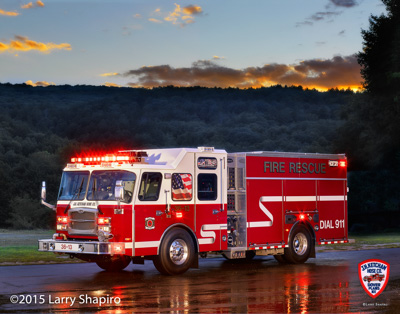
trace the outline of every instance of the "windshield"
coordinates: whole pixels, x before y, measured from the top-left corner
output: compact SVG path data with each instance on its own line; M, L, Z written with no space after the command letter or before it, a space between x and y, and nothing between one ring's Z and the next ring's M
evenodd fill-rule
M58 200L83 200L85 195L89 176L89 171L67 171L63 173L58 197Z
M136 176L134 173L126 171L114 171L107 170L103 171L93 171L90 180L88 191L87 200L115 200L115 195L114 193L117 180L118 181L122 181L122 185L124 188L124 197L123 202L131 202L133 193L134 185L136 180Z

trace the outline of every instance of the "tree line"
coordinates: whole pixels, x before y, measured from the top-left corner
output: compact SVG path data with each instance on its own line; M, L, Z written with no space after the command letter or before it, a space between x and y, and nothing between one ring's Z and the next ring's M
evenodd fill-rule
M124 149L212 146L225 149L229 152L240 151L279 151L337 153L349 153L341 149L340 131L345 127L348 107L363 95L347 91L331 90L324 93L299 87L275 86L268 88L243 90L193 87L187 88L164 87L150 90L144 89L97 87L93 86L65 86L33 87L23 84L0 84L0 106L2 113L0 117L0 213L3 218L0 222L0 228L48 228L54 225L53 214L39 203L39 192L41 181L46 180L48 184L48 196L55 202L62 169L72 155L100 150L107 152ZM357 169L368 170L369 165L357 163ZM397 200L387 208L395 206Z

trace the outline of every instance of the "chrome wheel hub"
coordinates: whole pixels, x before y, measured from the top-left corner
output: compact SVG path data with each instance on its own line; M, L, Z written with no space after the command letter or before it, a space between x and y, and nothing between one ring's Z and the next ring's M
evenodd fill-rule
M173 263L177 265L181 265L187 261L188 257L188 249L187 245L185 241L181 239L175 239L171 244L169 252L170 258Z
M308 243L307 238L304 234L300 232L301 233L296 234L293 240L293 248L296 254L298 255L302 255L306 253L308 247Z

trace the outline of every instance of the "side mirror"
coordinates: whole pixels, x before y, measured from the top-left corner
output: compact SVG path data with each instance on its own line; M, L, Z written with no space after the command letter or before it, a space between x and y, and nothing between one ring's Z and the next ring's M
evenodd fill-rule
M117 179L114 193L115 195L115 199L118 201L123 201L124 199L125 190L124 189L123 182L122 180L118 180Z
M41 200L45 201L46 199L46 182L44 181L42 182L41 195Z
M46 202L46 182L44 181L42 182L41 195L41 204L45 205L45 206L54 210L55 212L56 210L56 206L54 205L52 205Z

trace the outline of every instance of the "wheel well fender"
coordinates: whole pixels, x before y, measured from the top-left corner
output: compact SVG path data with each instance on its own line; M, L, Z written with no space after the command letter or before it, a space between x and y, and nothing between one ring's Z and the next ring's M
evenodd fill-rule
M178 224L174 224L168 227L163 233L160 240L160 243L157 249L157 254L159 254L160 247L162 243L163 240L168 233L170 231L174 229L182 229L188 232L192 239L194 244L195 251L196 255L199 251L199 244L196 236L192 229L186 225L185 224L177 223Z
M287 244L290 245L289 241L295 229L299 226L303 226L307 229L310 234L311 238L311 251L310 256L311 258L316 257L315 249L316 239L315 231L314 230L310 223L307 221L296 221L292 227L289 233L287 241Z

